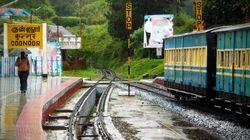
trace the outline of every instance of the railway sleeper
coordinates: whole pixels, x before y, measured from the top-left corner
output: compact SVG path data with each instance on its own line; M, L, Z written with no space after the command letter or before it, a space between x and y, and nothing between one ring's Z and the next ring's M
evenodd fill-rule
M81 135L77 137L80 139L84 137L86 138L87 137L94 137L95 138L100 136L98 135L92 134L94 135Z
M43 124L43 129L46 130L67 130L68 128L68 126L61 125L57 125L53 124L54 125L49 124L45 124L44 126Z
M85 123L80 123L76 125L80 125L84 127L93 126L94 126L94 123L92 122L83 122Z
M74 110L64 109L56 109L55 112L60 113L72 113L73 111Z
M49 115L49 119L69 119L71 117L64 115Z

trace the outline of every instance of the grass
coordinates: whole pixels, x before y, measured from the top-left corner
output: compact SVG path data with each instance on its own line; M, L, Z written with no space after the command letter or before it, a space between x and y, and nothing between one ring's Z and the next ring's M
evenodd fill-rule
M144 59L132 60L131 69L131 75L133 79L142 79L143 77L143 75L148 75L148 78L150 78L154 75L157 74L155 75L163 76L164 67L163 63L163 59L152 59L146 58ZM121 76L126 77L127 77L127 63L120 68L116 70Z
M131 69L131 78L139 80L140 79L145 78L145 74L146 76L146 78L152 78L153 75L163 76L164 68L163 59L152 59L146 58L144 59L132 60ZM79 77L89 77L93 79L95 79L99 77L101 77L101 73L96 69L92 68L89 68L81 70L63 71L63 72L62 76ZM123 77L126 78L127 78L127 63L125 63L125 64L118 68L114 70L118 75Z
M81 70L63 71L62 77L63 76L78 77L89 77L93 79L95 79L99 77L101 77L101 73L96 69L92 68L89 68Z

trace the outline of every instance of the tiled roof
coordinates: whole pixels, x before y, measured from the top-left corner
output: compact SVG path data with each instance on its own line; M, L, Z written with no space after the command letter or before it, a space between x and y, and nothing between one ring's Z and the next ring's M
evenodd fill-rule
M23 9L17 8L0 8L0 16L3 15L25 15L30 16L31 14L27 11Z

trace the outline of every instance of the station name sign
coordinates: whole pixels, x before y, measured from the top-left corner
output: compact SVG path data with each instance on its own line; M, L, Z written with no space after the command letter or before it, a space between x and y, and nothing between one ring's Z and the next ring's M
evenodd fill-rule
M7 32L8 48L38 48L42 49L43 47L43 43L42 24L21 23L20 23L16 23L18 24L7 24Z
M128 30L132 30L132 2L126 2L126 29Z

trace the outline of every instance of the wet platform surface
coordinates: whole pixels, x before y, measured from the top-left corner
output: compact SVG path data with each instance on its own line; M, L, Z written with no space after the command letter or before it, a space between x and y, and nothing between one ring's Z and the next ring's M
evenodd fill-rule
M65 79L60 77L49 77L45 79L41 77L31 77L31 75L28 79L28 86L27 93L25 94L21 94L19 90L20 86L18 77L4 78L0 78L0 139L15 139L16 137L16 122L21 112L24 105L38 96L44 94L51 89L65 81Z

